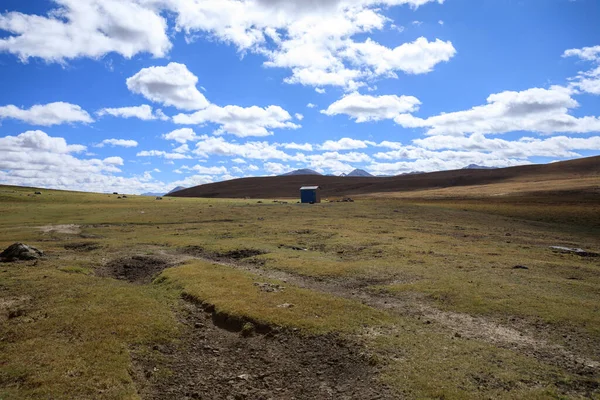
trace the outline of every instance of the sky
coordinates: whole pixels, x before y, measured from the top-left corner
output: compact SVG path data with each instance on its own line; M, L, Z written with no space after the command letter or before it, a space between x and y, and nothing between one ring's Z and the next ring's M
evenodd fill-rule
M0 5L0 184L102 192L166 192L177 186L190 186L242 177L276 175L308 167L324 174L343 174L359 167L377 176L456 169L472 164L497 167L551 162L600 154L600 1L594 0L53 0L1 0Z

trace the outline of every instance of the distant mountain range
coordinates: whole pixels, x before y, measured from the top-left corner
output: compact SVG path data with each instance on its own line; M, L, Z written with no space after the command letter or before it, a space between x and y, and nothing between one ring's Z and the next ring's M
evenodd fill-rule
M281 176L288 176L309 175L313 175L324 176L320 173L311 169L300 169L293 171L280 175ZM351 172L347 174L342 174L338 176L345 177L373 177L373 175L366 171L361 169L356 169ZM326 175L329 176L336 176L334 175Z
M173 189L169 192L165 194L163 193L159 193L151 192L143 193L140 195L144 196L159 197L168 195L181 190L186 189L186 187L180 186L177 187Z
M287 176L306 175L319 175L319 176L323 175L318 172L310 169L299 169L294 171L293 171L280 175L281 176Z
M280 175L281 176L298 176L305 175L328 176L335 176L337 175L330 174L324 175L314 170L310 169L299 169ZM362 169L355 169L347 174L343 173L338 177L387 177L387 175L374 175ZM497 167L491 167L483 166L475 164L471 164L461 169L467 170L474 169L497 169ZM398 175L412 175L426 173L422 171L415 171L400 174Z
M499 167L491 167L483 166L475 164L471 164L461 169L496 169Z

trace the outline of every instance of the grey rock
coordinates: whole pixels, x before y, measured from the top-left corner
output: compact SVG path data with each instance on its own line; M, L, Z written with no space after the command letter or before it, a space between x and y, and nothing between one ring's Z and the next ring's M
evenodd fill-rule
M1 253L0 254L0 261L6 262L10 262L20 260L34 260L40 258L45 254L42 251L34 247L21 243L17 242L10 246Z

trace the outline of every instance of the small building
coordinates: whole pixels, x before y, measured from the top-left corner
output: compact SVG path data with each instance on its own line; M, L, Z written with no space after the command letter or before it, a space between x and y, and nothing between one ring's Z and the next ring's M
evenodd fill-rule
M300 188L300 193L301 203L307 203L311 204L316 203L321 203L320 189L322 189L318 186L304 186Z

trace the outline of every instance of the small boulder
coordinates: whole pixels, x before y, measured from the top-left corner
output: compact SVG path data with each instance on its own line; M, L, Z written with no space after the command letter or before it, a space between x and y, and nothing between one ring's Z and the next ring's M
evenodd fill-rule
M520 265L513 266L513 269L520 269L526 270L530 269L526 266L521 265Z
M5 262L11 262L19 260L34 260L39 258L44 255L42 251L34 247L26 245L22 243L15 243L10 246L1 253L0 254L0 261Z
M39 191L37 191L33 194L38 195L40 195L43 194Z

